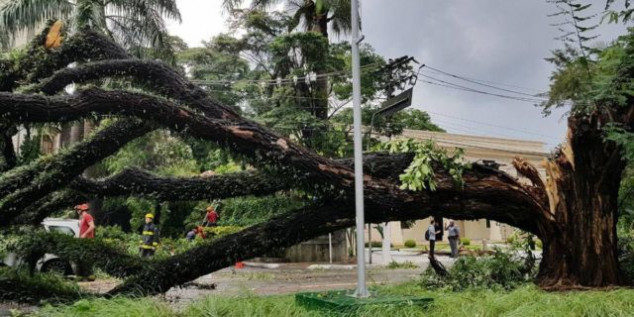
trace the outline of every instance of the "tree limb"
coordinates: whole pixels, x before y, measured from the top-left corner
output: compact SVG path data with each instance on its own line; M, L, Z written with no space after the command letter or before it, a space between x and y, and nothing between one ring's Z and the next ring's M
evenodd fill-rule
M134 120L121 120L96 133L92 138L76 145L70 151L57 155L52 158L44 157L39 159L30 165L11 171L0 179L0 193L3 197L2 204L0 208L0 226L5 226L17 215L34 201L67 184L88 167L102 159L114 153L126 143L152 130L152 126L148 124L140 124Z
M156 121L171 129L216 142L236 152L255 159L254 164L262 166L269 164L277 167L289 176L297 177L299 181L323 185L330 184L341 190L344 197L352 197L354 180L352 169L339 163L326 159L296 145L289 140L276 135L265 128L246 120L229 122L204 117L164 99L137 93L92 89L69 96L61 96L49 97L0 93L0 114L13 120L26 119L33 122L72 120L91 113L129 115ZM486 178L476 180L478 187L469 187L475 185L467 182L464 191L455 188L452 178L447 175L439 174L438 191L433 193L411 193L400 190L393 183L366 175L365 182L368 203L381 206L384 211L401 210L403 205L415 201L431 206L438 197L451 200L467 199L467 204L443 204L458 216L473 219L484 217L536 232L536 221L543 216L538 210L542 207L528 194L523 187L505 174L481 170L477 174ZM471 213L460 210L469 203L474 203L473 209L483 208L496 211L495 205L507 205L496 200L505 196L512 196L517 204L506 210L498 210L499 214L485 213L475 216ZM495 192L500 196L492 196L490 192ZM453 197L444 197L447 193Z
M296 183L291 179L272 176L268 173L254 172L246 172L205 177L176 178L156 176L146 171L135 169L128 169L107 178L98 180L93 180L81 177L76 178L69 186L70 190L65 190L51 193L25 209L23 214L14 219L11 224L30 224L37 225L47 216L57 211L97 197L128 196L141 196L153 198L161 201L200 200L251 195L265 195L302 185ZM384 153L374 153L365 156L364 169L369 175L396 180L401 172L408 166L414 155L406 154L388 155ZM353 164L352 159L340 159L339 162L349 166Z

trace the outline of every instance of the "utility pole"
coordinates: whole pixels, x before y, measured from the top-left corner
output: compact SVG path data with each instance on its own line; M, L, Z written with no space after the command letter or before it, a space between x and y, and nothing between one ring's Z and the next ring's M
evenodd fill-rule
M354 296L358 298L368 297L369 295L366 285L365 267L364 224L363 170L362 147L361 120L361 99L359 44L363 39L359 34L359 29L358 0L351 0L351 17L352 35L351 39L352 55L353 99L353 120L354 142L355 197L356 217L357 251L357 287Z

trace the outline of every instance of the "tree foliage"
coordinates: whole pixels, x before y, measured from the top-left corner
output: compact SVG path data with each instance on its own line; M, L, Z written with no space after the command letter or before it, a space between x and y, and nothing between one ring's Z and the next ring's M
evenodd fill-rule
M127 47L153 46L157 47L164 46L166 33L164 18L180 20L180 13L176 5L176 1L170 0L140 0L136 1L114 0L105 2L97 0L80 0L76 1L62 0L7 0L0 3L0 47L7 47L16 37L28 30L33 31L41 27L48 19L62 19L70 23L70 27L76 30L87 27L103 32Z

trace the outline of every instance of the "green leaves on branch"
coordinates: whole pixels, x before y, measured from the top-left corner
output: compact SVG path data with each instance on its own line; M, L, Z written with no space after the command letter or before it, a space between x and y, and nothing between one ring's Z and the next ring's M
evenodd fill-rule
M464 182L462 175L464 170L470 168L470 165L462 162L463 154L464 150L457 148L452 155L447 154L447 151L436 146L432 141L422 142L416 141L412 139L399 139L380 144L379 147L392 153L415 153L414 158L409 166L400 177L401 183L401 189L411 190L415 191L428 189L432 191L436 190L436 184L434 171L434 167L440 167L447 171L458 186L463 186Z
M634 132L624 129L621 125L613 124L609 124L604 127L604 131L606 132L606 140L614 142L623 148L623 158L629 162L634 162Z

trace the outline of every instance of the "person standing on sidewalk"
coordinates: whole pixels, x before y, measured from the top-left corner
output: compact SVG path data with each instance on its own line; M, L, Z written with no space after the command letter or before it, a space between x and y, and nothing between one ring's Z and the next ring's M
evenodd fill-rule
M453 220L451 220L448 225L445 229L448 233L448 237L451 250L451 257L453 258L457 258L458 256L458 251L459 233L460 233L459 229L455 224Z
M429 255L430 257L434 257L435 246L436 238L436 234L440 234L440 230L436 230L435 223L434 219L432 219L429 226L427 230L428 232L429 239L430 245Z
M88 204L84 203L76 206L74 208L77 213L79 217L79 238L86 239L93 239L95 236L95 228L94 219L91 214L88 213L89 208ZM81 261L77 263L78 275L81 280L95 281L95 278L92 271L92 266L91 264Z

